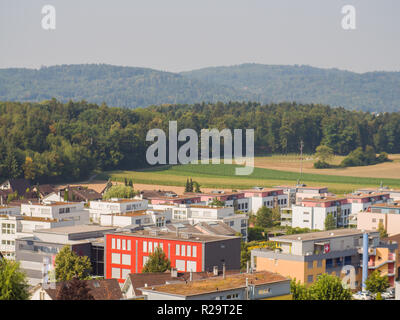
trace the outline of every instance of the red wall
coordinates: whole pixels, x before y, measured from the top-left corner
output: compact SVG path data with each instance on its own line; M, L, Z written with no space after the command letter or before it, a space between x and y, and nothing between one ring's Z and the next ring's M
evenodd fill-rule
M176 260L196 261L196 272L201 272L203 267L202 264L202 258L203 254L202 249L202 243L182 240L171 240L159 239L156 237L141 237L107 234L106 237L106 249L105 256L106 270L105 279L112 279L112 268L129 269L131 273L141 273L143 268L143 256L149 256L151 252L143 252L143 241L152 242L154 252L154 242L163 243L163 249L168 258L168 244L170 244L170 255L171 267L176 267ZM196 257L181 256L177 256L175 251L176 249L176 244L196 246L197 250ZM111 253L130 254L131 256L131 264L130 266L119 264L111 264ZM112 238L119 239L131 240L131 250L112 249ZM135 270L136 266L136 240L138 240L138 251L137 255L138 263L138 270ZM124 282L126 279L119 279L119 282ZM187 270L179 270L183 272ZM122 256L121 261L122 263Z

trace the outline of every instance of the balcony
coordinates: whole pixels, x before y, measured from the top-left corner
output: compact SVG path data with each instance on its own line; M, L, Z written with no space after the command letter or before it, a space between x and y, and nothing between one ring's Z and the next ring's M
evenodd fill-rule
M397 260L396 259L396 257L394 253L389 253L388 258L388 260L393 261Z

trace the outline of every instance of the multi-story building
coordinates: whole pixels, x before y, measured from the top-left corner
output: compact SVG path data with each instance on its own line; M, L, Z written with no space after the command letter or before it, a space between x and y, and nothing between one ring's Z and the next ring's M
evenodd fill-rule
M54 203L35 203L21 204L21 215L29 217L33 217L49 219L54 219L58 221L67 221L65 220L74 221L75 225L89 224L89 211L84 208L84 203L70 202L56 202Z
M234 207L225 207L201 205L194 204L190 205L185 204L171 205L162 205L151 205L150 207L155 210L171 210L172 221L188 221L193 224L201 222L222 222L226 224L237 232L240 232L245 240L247 239L248 219L250 218L245 214L235 214Z
M366 211L357 213L354 217L354 224L356 224L358 229L373 230L378 230L380 222L382 224L389 236L394 235L400 233L400 202L395 202L391 203L384 203L374 204L369 207Z
M203 234L196 234L160 231L156 230L142 230L135 232L118 232L105 235L105 277L118 279L122 284L130 273L141 273L144 266L149 258L149 255L158 247L162 249L170 261L172 267L184 272L189 271L198 272L211 270L215 266L222 268L223 264L228 269L240 269L240 246L241 237L207 235Z
M215 199L219 201L223 202L225 207L232 207L236 210L242 211L242 212L246 213L251 211L250 204L250 199L245 196L244 192L229 192L216 190L209 193L205 193L193 194L200 196L200 201L207 205L208 205ZM185 193L185 195L189 195L189 193Z
M140 288L141 292L146 295L148 300L264 300L275 299L286 300L291 299L290 288L290 279L279 274L263 271L264 272L233 274L183 282L183 281L166 284Z
M141 226L151 226L162 227L167 223L171 221L172 217L171 210L160 210L146 209L148 210L134 211L121 213L105 214L100 214L100 225L107 226L114 226L123 227L132 225Z
M274 188L257 188L250 190L244 190L243 192L245 197L249 199L249 203L250 211L255 215L259 209L264 206L264 207L273 208L278 207L280 208L288 206L288 196L284 193L282 189Z
M169 196L165 196L149 197L148 199L153 205L162 204L192 204L199 203L201 202L201 198L199 195L195 194L194 195L188 194L190 195L176 196L171 197Z
M144 199L118 199L114 198L116 199L104 200L90 201L89 206L90 217L91 221L96 223L100 223L100 216L103 215L119 214L124 213L142 211L147 209L148 204L148 200Z
M11 206L3 205L5 206L0 206L0 215L16 215L20 214L21 208L18 206Z
M76 226L61 227L46 229L35 230L31 236L16 239L16 260L20 262L21 269L27 274L28 280L30 285L36 285L43 281L43 269L46 262L54 268L55 258L60 249L67 245L79 256L88 256L92 264L92 275L97 276L104 276L104 233L116 231L116 227L104 227L92 225L74 225Z
M303 199L310 198L318 198L323 197L334 196L335 195L329 192L327 187L309 187L305 185L296 185L294 186L276 186L277 189L282 189L284 193L288 196L288 205L299 204L301 203Z
M371 192L373 193L355 193L347 195L346 196L348 203L351 203L351 213L356 213L365 211L373 205L376 204L383 203L387 202L390 198L390 197L389 193L385 193L381 192L379 193L375 193Z
M328 214L332 214L337 223L337 227L344 227L348 226L349 220L349 216L351 213L351 203L348 203L347 198L333 197L324 197L318 198L303 199L300 205L292 205L292 227L308 228L312 230L325 230L325 221Z
M349 268L354 271L355 283L356 288L360 288L362 283L362 269L363 237L364 231L355 229L335 229L335 230L274 237L269 240L276 242L278 250L269 250L265 248L255 249L251 251L251 265L253 269L259 271L264 270L273 272L277 272L308 285L314 283L319 275L325 273L343 277L350 272ZM368 272L378 269L382 272L382 275L388 275L391 285L394 285L394 280L397 275L395 255L397 257L398 247L398 243L387 243L380 241L379 232L368 232L369 244L368 252L369 256Z
M390 189L386 187L381 187L377 188L365 188L357 190L356 189L356 193L372 194L373 193L382 193L389 194L390 199L395 202L396 202L400 201L400 190Z

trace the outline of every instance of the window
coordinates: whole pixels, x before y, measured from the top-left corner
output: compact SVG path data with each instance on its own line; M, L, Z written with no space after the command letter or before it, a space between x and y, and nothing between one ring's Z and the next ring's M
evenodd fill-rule
M120 250L121 248L121 239L117 239L117 249Z
M270 293L271 289L270 291L270 288L266 288L264 289L259 289L258 292L259 295L264 295Z
M111 262L114 264L120 264L121 262L121 255L118 253L112 253L111 258Z
M313 261L309 261L308 264L308 269L312 269L313 267Z
M127 254L122 254L122 264L125 265L131 265L131 255Z
M326 259L326 268L330 268L333 267L333 260L331 259Z
M197 248L198 247L194 246L192 248L192 257L197 257Z
M307 278L308 283L312 283L313 281L313 275L309 275Z
M233 299L238 299L239 295L240 294L235 293L237 294L231 294L226 296L227 301L228 300Z
M186 255L185 251L186 247L185 245L182 245L181 250L181 256L185 256Z
M149 242L149 251L150 253L153 252L153 244L150 240Z
M351 263L351 256L346 256L344 261L345 265L350 265Z
M163 243L161 241L159 244L160 249L163 250Z
M145 265L149 259L149 257L147 256L143 256L143 266L145 266Z
M143 252L147 252L148 251L147 248L147 241L143 241Z
M317 262L317 266L318 268L322 267L322 260L318 260Z
M187 247L187 256L190 257L191 255L191 247L189 244Z
M180 256L180 245L177 244L176 247L176 253L175 254L179 256Z
M126 250L126 241L124 238L122 241L122 250Z
M112 268L112 278L120 279L121 273L121 272L120 268Z
M196 261L187 261L187 269L186 271L190 272L188 271L196 272L197 270L197 265Z
M127 240L127 250L131 250L131 240Z
M122 273L121 277L122 279L126 279L128 276L130 272L130 270L128 269L122 269Z
M112 238L112 249L115 249L116 247L116 239L114 238Z

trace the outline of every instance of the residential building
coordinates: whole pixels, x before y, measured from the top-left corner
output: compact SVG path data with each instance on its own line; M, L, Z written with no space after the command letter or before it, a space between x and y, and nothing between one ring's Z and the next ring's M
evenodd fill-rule
M149 200L151 204L155 205L162 204L191 204L200 203L201 201L201 197L197 195L184 195L182 196L165 196L149 197L148 200Z
M74 221L70 220L59 221L51 218L34 217L12 214L7 215L0 215L0 250L7 259L15 260L16 248L16 238L31 236L35 230L60 227L65 226L70 226L74 225Z
M105 235L105 277L118 279L122 284L130 273L141 273L144 266L149 258L149 255L158 247L162 249L170 261L172 267L184 272L189 271L198 272L211 270L215 266L221 268L224 263L227 269L240 269L240 263L241 237L205 235L206 234L194 234L153 230L143 230L134 232L118 232Z
M264 206L264 207L273 208L278 207L280 208L288 206L288 195L284 194L282 189L274 188L254 188L254 189L242 191L245 197L249 199L249 210L255 215L259 209Z
M172 217L171 210L162 210L146 209L148 210L133 211L120 213L104 214L100 214L100 225L107 226L114 226L123 227L132 225L143 226L153 226L161 227L170 222Z
M32 217L54 219L58 221L73 220L75 225L88 224L89 222L89 211L84 208L84 203L72 202L55 202L53 203L33 203L21 204L21 215Z
M171 270L171 272L142 273L130 273L121 288L123 294L125 299L129 299L142 300L148 297L143 294L140 288L145 287L151 287L157 285L161 285L180 282L186 282L192 280L204 279L213 276L213 274L208 272L178 272L175 268ZM238 271L233 271L236 273Z
M208 205L213 202L214 199L223 202L225 207L232 207L236 210L243 211L241 212L247 213L251 211L250 204L250 199L245 197L244 192L230 192L219 190L215 190L209 193L205 193L191 194L200 196L200 200L206 205ZM185 193L185 195L189 195L192 193Z
M281 208L280 212L281 216L281 226L290 227L292 227L292 208L286 207L288 208Z
M93 296L94 300L122 300L123 296L118 281L114 279L94 279L90 280L84 280L89 291L88 293ZM59 282L54 284L54 289L50 286L46 286L38 285L33 291L30 300L58 300L57 297L63 285L69 285L69 280L64 282Z
M355 191L358 193L366 193L364 194L373 193L388 193L390 198L392 201L396 202L400 201L400 190L390 189L386 187L381 187L377 188L365 188L357 190Z
M346 195L346 197L348 201L348 203L351 203L351 213L356 213L365 211L373 205L376 204L382 203L386 203L390 198L390 197L389 193L379 192L381 193L373 193L375 192L367 193L357 193L357 192L352 194Z
M141 292L146 295L148 300L248 300L291 299L290 288L290 279L278 274L264 271L262 272L234 274L184 282L180 282L148 287L150 286L140 288Z
M327 187L315 187L303 185L296 185L294 186L276 186L277 189L282 189L284 194L288 195L288 205L299 204L301 203L303 199L309 198L313 198L328 197L334 196L335 195L329 192Z
M271 237L269 241L274 241L279 249L273 250L262 248L251 250L251 267L255 270L260 271L264 270L273 272L277 272L308 285L310 285L316 281L318 276L325 273L335 275L342 278L349 272L342 268L345 266L350 266L354 268L355 283L356 289L361 287L362 278L363 230L351 229L335 229L335 230L283 236L275 237ZM369 273L377 269L381 271L383 275L387 275L392 286L397 275L396 262L394 258L398 252L398 244L382 242L379 236L379 232L372 231L368 231L369 243L369 258L368 271Z
M248 232L248 221L249 217L245 214L235 214L234 207L224 207L193 204L190 205L186 204L161 204L155 205L153 204L149 206L154 210L171 210L172 214L172 221L188 221L193 224L201 222L222 222L224 223L236 231L241 233L244 240L247 240Z
M343 197L324 197L320 198L303 199L300 205L292 205L292 227L308 228L312 230L325 230L325 221L328 214L332 214L339 228L348 226L349 222L349 216L351 213L351 203L348 203L347 198Z
M92 222L96 223L100 223L100 215L122 214L120 213L134 212L146 210L148 206L148 200L144 199L120 199L115 198L108 200L104 200L90 201L89 206L90 218Z
M358 213L354 217L353 223L356 224L358 229L373 230L378 230L380 222L384 227L389 236L394 235L400 233L400 202L394 202L392 203L384 203L374 204L369 207L366 211Z
M102 195L94 190L90 189L86 187L78 186L68 186L66 187L57 189L57 190L50 193L43 197L42 202L59 202L63 201L67 198L68 201L77 202L83 202L88 203L89 201L102 200Z
M114 227L104 227L93 225L74 225L76 226L61 227L35 230L31 236L16 239L16 260L20 262L21 268L27 275L30 284L35 285L43 281L43 267L47 260L50 265L54 267L55 258L60 249L67 245L79 256L88 256L92 264L92 275L97 276L104 276L104 234L108 232L113 232L117 229Z

